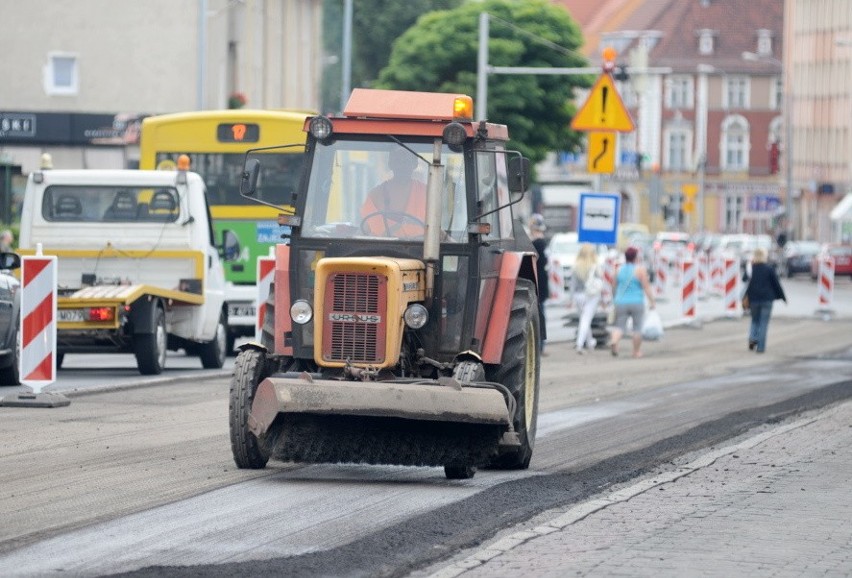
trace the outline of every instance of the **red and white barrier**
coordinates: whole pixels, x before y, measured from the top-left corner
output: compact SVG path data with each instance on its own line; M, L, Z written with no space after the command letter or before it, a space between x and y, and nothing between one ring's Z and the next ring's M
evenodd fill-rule
M707 298L709 291L709 275L708 258L706 253L698 253L697 268L697 282L696 286L698 300L704 300Z
M711 283L711 292L715 295L724 295L724 278L725 262L724 258L721 254L715 253L711 259L711 271L710 275Z
M21 268L21 351L19 364L21 383L31 387L36 394L40 393L42 388L56 381L56 356L57 336L56 332L57 302L57 256L43 256L39 245L36 256L23 256Z
M681 292L682 296L682 314L685 319L694 319L696 316L697 292L697 269L696 262L690 259L684 259L681 263L681 268L682 288Z
M655 249L655 254L654 265L656 273L654 286L655 290L655 295L657 299L663 298L665 295L668 273L668 262L664 256L660 253L659 249Z
M257 274L256 329L255 340L261 342L262 331L266 312L266 303L274 277L275 267L275 257L259 257L257 260Z
M818 277L818 302L819 304L818 311L831 311L833 301L835 266L834 258L830 256L826 256L819 260Z
M724 294L723 293L724 310L728 316L734 316L741 313L741 303L739 285L739 272L740 268L738 259L734 259L724 258L723 280Z

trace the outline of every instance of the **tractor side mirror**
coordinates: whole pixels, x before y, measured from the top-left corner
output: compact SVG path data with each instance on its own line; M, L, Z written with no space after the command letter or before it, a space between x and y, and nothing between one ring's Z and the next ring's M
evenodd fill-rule
M238 260L241 253L241 247L237 236L232 230L223 230L223 243L221 249L221 255L224 261L229 262Z
M515 193L523 193L527 190L530 171L530 162L528 158L519 155L510 157L508 164L508 184L510 192Z
M246 160L241 178L240 189L240 195L248 197L253 197L257 191L257 184L260 172L260 161L254 158Z

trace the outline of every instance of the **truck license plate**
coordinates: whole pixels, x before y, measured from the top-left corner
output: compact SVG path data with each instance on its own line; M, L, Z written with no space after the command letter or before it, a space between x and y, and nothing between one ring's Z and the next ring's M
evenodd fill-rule
M234 317L243 316L247 316L254 317L256 314L256 310L253 304L239 304L231 303L228 308L229 310L229 316Z
M80 322L85 321L84 309L59 309L57 313L58 313L58 321L71 322Z

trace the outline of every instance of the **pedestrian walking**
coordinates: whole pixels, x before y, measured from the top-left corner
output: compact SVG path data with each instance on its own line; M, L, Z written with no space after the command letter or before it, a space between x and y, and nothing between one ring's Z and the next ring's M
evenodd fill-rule
M603 280L598 261L597 253L594 246L589 243L582 243L576 258L570 282L573 302L578 312L578 326L576 336L575 348L578 354L583 354L586 348L593 350L597 343L592 334L591 325L600 301L603 288Z
M615 326L612 332L611 352L613 356L618 356L618 343L627 332L628 320L632 323L632 330L633 358L641 358L642 330L645 307L645 297L647 297L649 309L655 309L655 300L646 268L641 264L637 262L638 250L634 247L628 247L625 251L625 263L619 266L616 272L614 290Z
M9 252L13 251L14 236L11 230L7 229L0 232L0 252Z
M540 341L540 347L541 355L545 355L546 329L546 319L544 311L544 306L549 296L549 288L548 284L549 280L546 251L548 242L545 236L545 232L547 228L544 218L541 214L535 213L530 218L528 225L533 246L535 247L537 253L536 270L538 282L538 296L541 340Z
M767 251L762 248L756 248L753 254L750 276L747 270L744 279L748 284L745 292L751 317L748 341L748 349L760 353L765 352L768 327L774 301L779 299L787 302L785 294L775 271L767 262Z

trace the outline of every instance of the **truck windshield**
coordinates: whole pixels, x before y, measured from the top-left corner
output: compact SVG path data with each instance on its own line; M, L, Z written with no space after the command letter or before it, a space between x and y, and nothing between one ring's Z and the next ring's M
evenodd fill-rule
M318 145L312 163L301 235L308 238L326 237L341 238L388 238L408 240L422 240L424 234L427 178L433 143L425 141L405 143L415 154L395 142L386 140L352 140L346 139ZM441 160L446 168L441 197L441 224L443 242L466 242L467 213L464 158L462 153L455 153L444 147Z
M156 188L101 186L52 185L46 189L43 197L42 214L46 221L115 222L175 222L179 215L178 195L174 187Z

